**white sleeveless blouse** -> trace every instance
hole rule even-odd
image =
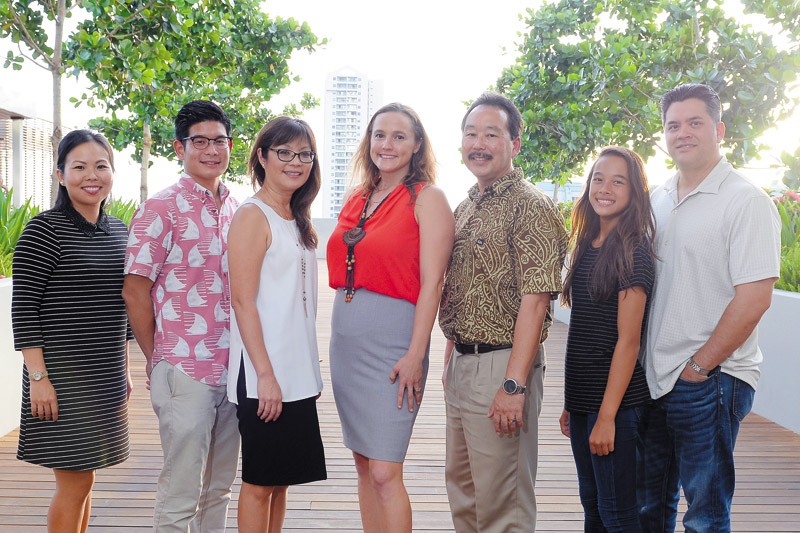
[[[262,263],[256,302],[267,352],[282,394],[282,401],[287,402],[300,400],[315,396],[322,390],[323,385],[321,375],[315,325],[318,293],[318,279],[316,253],[314,249],[306,249],[300,243],[300,233],[294,220],[285,220],[270,207],[255,197],[250,197],[242,205],[250,203],[259,207],[265,215],[271,231],[272,241]],[[229,373],[227,383],[228,399],[237,404],[237,382],[243,358],[247,397],[257,399],[257,375],[242,340],[234,312],[231,308]],[[303,289],[305,285],[306,305],[303,301]],[[305,276],[301,266],[305,259]]]

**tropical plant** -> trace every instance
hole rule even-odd
[[[775,198],[775,203],[781,219],[781,257],[780,278],[774,287],[778,289],[796,292],[800,292],[800,193],[791,190],[785,192],[782,196]]]
[[[128,227],[139,204],[134,200],[125,201],[118,199],[113,199],[107,201],[104,207],[106,214],[113,216],[123,221]]]
[[[11,276],[13,252],[25,226],[30,219],[38,214],[40,210],[38,206],[32,205],[30,198],[18,208],[13,207],[12,197],[13,189],[8,191],[0,190],[0,277],[6,277]]]
[[[568,201],[564,202],[558,202],[557,206],[564,220],[565,227],[568,233],[571,231],[571,218],[573,207],[573,201]]]
[[[786,187],[797,190],[800,189],[800,147],[799,145],[793,154],[786,151],[783,151],[780,159],[785,169],[782,181]]]
[[[792,247],[782,247],[780,271],[780,278],[774,287],[777,289],[800,293],[800,245],[796,245]]]

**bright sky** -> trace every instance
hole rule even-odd
[[[517,34],[525,28],[518,15],[541,2],[529,0],[502,0],[491,4],[470,0],[455,2],[440,2],[433,0],[406,0],[387,9],[386,5],[364,0],[333,2],[326,0],[272,0],[263,3],[270,16],[293,17],[307,22],[318,37],[328,37],[329,43],[312,54],[296,53],[292,60],[292,69],[303,78],[283,94],[275,109],[280,110],[284,101],[297,100],[304,91],[323,98],[327,74],[347,65],[371,79],[383,80],[384,92],[383,104],[397,101],[412,107],[418,112],[430,138],[439,164],[439,182],[453,205],[459,203],[475,180],[460,160],[460,125],[465,109],[464,101],[475,99],[480,93],[494,85],[503,68],[511,64],[516,56]],[[323,105],[305,114],[315,132],[324,132]]]
[[[488,5],[485,1],[465,0],[455,3],[432,0],[409,0],[389,5],[366,0],[350,0],[335,2],[328,0],[268,0],[263,7],[270,15],[306,21],[318,36],[328,38],[328,44],[313,53],[295,53],[290,62],[293,73],[302,77],[269,104],[274,112],[280,111],[286,103],[298,101],[304,91],[324,99],[326,74],[348,65],[370,78],[384,81],[384,103],[398,101],[411,106],[418,112],[431,139],[440,167],[439,182],[453,206],[463,199],[475,179],[463,165],[460,158],[460,124],[465,108],[463,101],[473,99],[495,83],[503,68],[511,64],[517,54],[518,33],[525,29],[519,14],[540,4],[539,0],[499,0]],[[22,73],[0,69],[0,108],[6,99],[25,103],[26,111],[44,119],[51,118],[49,73],[27,66]],[[138,198],[138,167],[119,157],[115,195],[125,198]],[[81,92],[75,79],[67,79],[65,85],[64,122],[72,127],[82,127],[93,111],[83,107],[74,109],[65,99]],[[179,164],[164,162],[150,168],[150,193],[173,183]],[[663,164],[663,159],[654,158],[648,166],[651,183],[662,183],[671,173]],[[324,118],[321,106],[305,115],[323,145]],[[776,179],[775,172],[759,173],[752,171],[765,186]],[[788,137],[773,133],[771,144],[778,146]],[[249,187],[237,188],[237,197],[251,193]],[[0,45],[0,55],[4,56],[7,44]]]

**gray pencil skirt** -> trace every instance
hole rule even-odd
[[[398,382],[392,384],[389,379],[393,366],[407,352],[412,332],[415,306],[407,301],[386,296],[363,289],[357,290],[351,302],[345,303],[344,292],[340,288],[336,295],[333,308],[330,349],[330,364],[333,393],[342,427],[344,443],[351,450],[371,459],[401,463],[405,458],[416,417],[419,410],[418,406],[410,413],[405,399],[401,410],[397,408]],[[428,370],[428,349],[423,364],[423,392]]]

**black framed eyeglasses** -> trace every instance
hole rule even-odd
[[[275,152],[279,160],[283,162],[289,162],[294,161],[295,157],[299,157],[300,162],[306,164],[311,163],[314,161],[316,154],[312,151],[295,152],[287,149],[274,149],[270,148],[269,150]]]
[[[195,149],[202,150],[206,149],[209,145],[209,143],[213,143],[216,149],[221,150],[227,150],[231,145],[232,137],[222,136],[213,139],[200,135],[187,137],[182,139],[184,142],[188,140],[190,141]]]

